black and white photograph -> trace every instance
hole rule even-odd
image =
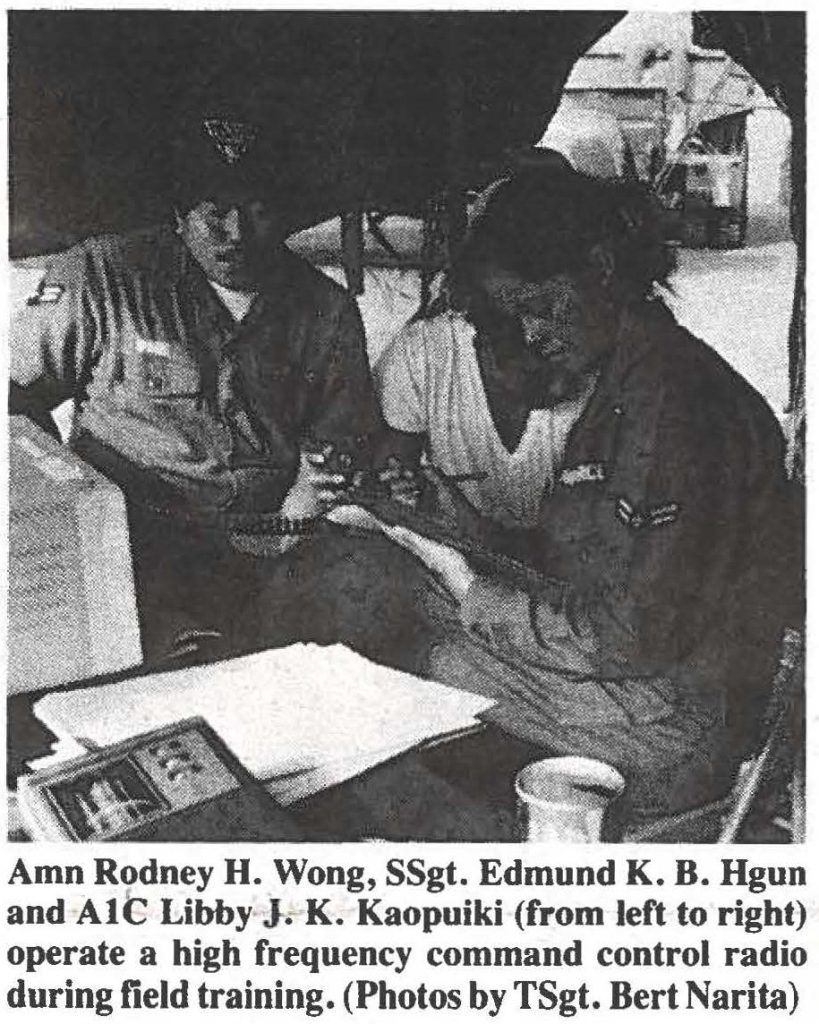
[[[18,842],[343,842],[788,844],[805,842],[806,13],[798,11],[83,9],[8,10],[9,307],[7,730],[9,839]]]

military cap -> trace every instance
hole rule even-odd
[[[179,209],[186,210],[205,198],[236,202],[266,198],[275,193],[277,185],[277,169],[271,154],[271,147],[263,125],[238,115],[221,113],[217,110],[198,115],[175,127],[171,141],[171,174],[174,199]]]

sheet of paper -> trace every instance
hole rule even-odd
[[[377,665],[341,645],[327,647],[301,644],[218,663],[83,689],[46,694],[35,706],[35,713],[57,736],[69,736],[86,745],[106,745],[192,715],[204,716],[252,773],[263,780],[349,762],[352,769],[345,778],[420,742],[473,724],[477,714],[492,705],[492,700]]]
[[[360,774],[377,764],[381,764],[407,751],[406,743],[381,750],[365,752],[359,756],[325,764],[312,769],[275,778],[266,783],[267,791],[284,806],[305,798]],[[424,747],[465,735],[483,727],[473,720],[471,724],[421,742]]]
[[[404,752],[408,747],[403,743],[377,751],[367,751],[353,757],[327,763],[304,771],[276,777],[266,782],[265,787],[276,800],[285,807],[298,800],[303,799],[364,772],[375,765],[383,763]]]
[[[27,763],[28,768],[32,771],[38,771],[74,757],[80,756],[87,753],[87,748],[71,737],[63,736],[57,739],[48,754]]]

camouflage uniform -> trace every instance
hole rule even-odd
[[[633,783],[632,795],[652,808],[685,806],[723,788],[753,737],[775,668],[777,647],[799,583],[794,556],[796,529],[785,475],[782,432],[764,401],[714,352],[678,326],[660,303],[651,303],[643,313],[629,315],[585,411],[571,433],[554,490],[544,497],[538,526],[515,545],[547,578],[542,587],[521,587],[490,575],[479,576],[457,611],[438,600],[430,602],[432,615],[446,626],[432,657],[431,674],[471,689],[479,687],[500,700],[489,716],[506,730],[555,751],[599,757],[621,768]]]
[[[161,652],[180,628],[206,626],[249,634],[250,603],[258,574],[271,568],[239,554],[229,545],[225,518],[238,513],[276,512],[296,476],[301,445],[310,439],[350,447],[364,459],[383,423],[371,383],[360,319],[354,302],[341,287],[286,250],[272,258],[249,313],[237,324],[173,230],[162,227],[128,236],[92,238],[51,259],[45,278],[12,327],[11,372],[19,411],[52,408],[69,397],[77,402],[70,445],[123,488],[128,499],[132,543],[147,652]]]

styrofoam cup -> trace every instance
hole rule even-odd
[[[518,837],[525,842],[588,843],[600,841],[604,813],[610,802],[623,792],[626,782],[618,771],[606,763],[589,758],[571,757],[550,758],[531,763],[519,771],[515,779],[518,819]]]

